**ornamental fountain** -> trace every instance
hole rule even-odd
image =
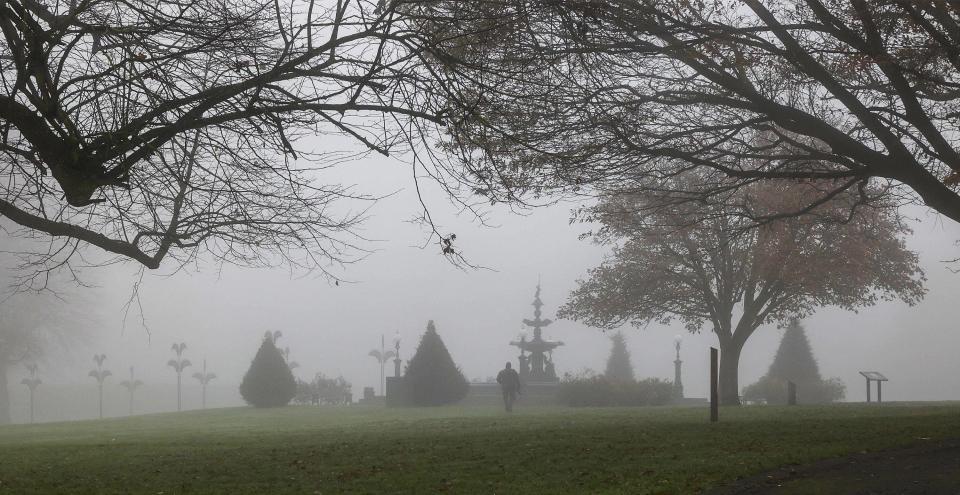
[[[553,349],[564,344],[563,342],[545,340],[542,335],[542,329],[550,325],[553,321],[549,319],[541,319],[543,303],[540,298],[541,287],[538,283],[533,304],[534,308],[534,319],[523,319],[524,325],[533,328],[533,338],[528,340],[526,335],[522,334],[519,340],[510,342],[510,344],[521,349],[521,353],[519,358],[520,368],[519,372],[521,380],[525,383],[530,382],[557,382],[558,380],[552,357]]]

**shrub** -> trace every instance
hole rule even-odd
[[[282,354],[276,347],[272,338],[265,338],[246,373],[240,386],[240,394],[247,403],[256,407],[277,407],[287,405],[296,394],[297,384]]]
[[[334,378],[329,378],[318,372],[313,381],[309,382],[301,380],[297,380],[297,390],[294,398],[294,402],[300,404],[335,405],[348,404],[352,394],[352,385],[341,376]]]
[[[586,373],[579,376],[567,376],[560,383],[557,397],[559,402],[564,405],[576,407],[589,406],[647,406],[664,405],[671,402],[673,395],[672,382],[655,378],[649,378],[637,381],[631,380],[612,380],[603,375],[595,375]]]
[[[611,337],[612,345],[610,355],[609,355],[604,376],[613,381],[631,382],[634,381],[634,374],[630,355],[626,345],[626,340],[624,336],[621,332],[617,332]]]
[[[762,400],[772,404],[787,404],[787,381],[793,381],[797,387],[797,398],[799,403],[826,403],[841,400],[845,395],[845,386],[840,379],[834,378],[826,380],[822,379],[810,345],[803,327],[797,319],[792,319],[789,324],[782,338],[776,354],[767,374],[757,382],[744,388],[742,395],[745,400],[752,401]]]
[[[824,380],[801,382],[795,382],[797,386],[797,397],[799,403],[813,404],[834,402],[843,399],[845,395],[845,385],[838,377]],[[762,400],[770,404],[786,404],[788,400],[787,393],[787,380],[765,376],[755,383],[744,388],[743,393],[743,399],[750,401]]]
[[[411,394],[411,399],[414,405],[423,406],[433,406],[454,403],[463,399],[467,394],[469,385],[461,371],[453,361],[445,345],[437,332],[433,320],[428,322],[427,330],[422,337],[416,352],[413,357],[409,360],[405,375]]]

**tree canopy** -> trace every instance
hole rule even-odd
[[[362,216],[341,200],[370,198],[345,186],[323,182],[323,169],[361,148],[386,154],[406,142],[410,121],[441,122],[442,104],[422,68],[423,38],[412,30],[395,2],[322,0],[124,1],[45,2],[16,0],[0,5],[0,184],[0,215],[22,228],[18,234],[55,240],[53,248],[38,250],[37,264],[60,264],[88,244],[154,269],[169,257],[183,263],[201,255],[243,265],[269,265],[282,261],[311,268],[342,260],[357,246],[349,231]],[[299,142],[303,136],[322,136],[319,151]],[[341,135],[359,146],[334,146]]]
[[[913,305],[923,297],[925,278],[914,253],[906,249],[902,237],[908,232],[890,208],[858,208],[848,217],[848,204],[840,198],[800,217],[788,216],[755,227],[752,220],[736,213],[739,207],[716,205],[706,212],[701,205],[675,204],[669,209],[657,204],[660,199],[648,195],[622,194],[610,196],[586,213],[585,218],[599,222],[603,226],[593,237],[596,242],[612,244],[614,252],[598,267],[591,270],[572,293],[558,315],[603,328],[615,328],[626,323],[641,327],[652,321],[667,324],[677,319],[694,333],[705,326],[717,335],[721,351],[720,376],[722,402],[737,403],[737,367],[743,344],[764,323],[781,323],[810,314],[820,306],[834,306],[851,310],[894,298]],[[818,194],[817,184],[776,186],[769,183],[739,190],[735,205],[749,205],[759,211],[779,211],[806,200],[805,194]]]
[[[958,115],[960,108],[960,11],[950,2],[875,2],[864,0],[721,1],[649,0],[530,2],[520,0],[463,2],[440,0],[421,2],[424,31],[432,33],[447,56],[439,65],[456,79],[450,90],[460,102],[445,143],[460,159],[464,179],[477,193],[498,201],[516,201],[550,192],[593,193],[611,190],[670,191],[700,203],[724,202],[734,190],[763,180],[820,180],[820,191],[786,213],[801,213],[848,190],[859,205],[872,202],[880,194],[893,194],[902,202],[917,199],[955,221],[960,221],[960,167]],[[674,181],[696,171],[697,181]]]

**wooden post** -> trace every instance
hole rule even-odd
[[[710,352],[710,421],[714,423],[718,421],[718,367],[718,349],[711,347]]]
[[[788,381],[787,384],[788,401],[788,405],[797,405],[797,394],[796,385],[793,381]]]
[[[882,382],[881,380],[877,380],[877,386],[878,390],[877,395],[877,402],[880,403],[882,402]]]
[[[867,393],[867,403],[871,403],[871,386],[870,379],[866,377],[866,381],[867,387],[866,389]]]

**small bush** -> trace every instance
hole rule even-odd
[[[612,380],[602,375],[585,374],[580,376],[567,376],[560,384],[558,392],[558,400],[561,404],[574,407],[595,406],[647,406],[664,405],[671,402],[673,395],[673,388],[671,382],[654,378],[649,378],[637,381],[617,380]]]
[[[313,381],[309,382],[301,380],[297,380],[297,391],[293,402],[300,404],[331,405],[340,405],[349,404],[352,396],[352,385],[341,376],[334,378],[329,378],[318,372]]]
[[[247,403],[256,407],[277,407],[287,405],[296,394],[297,384],[282,354],[276,347],[272,338],[265,338],[244,377],[240,387],[241,396]]]

